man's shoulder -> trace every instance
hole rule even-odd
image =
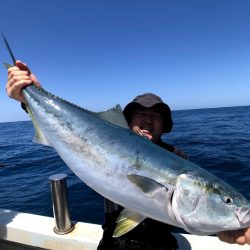
[[[174,146],[165,142],[164,142],[161,138],[156,144],[161,147],[171,152],[174,152]]]

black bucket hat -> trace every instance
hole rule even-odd
[[[159,113],[163,115],[164,119],[164,125],[163,132],[165,133],[169,133],[172,129],[173,124],[172,120],[171,111],[168,105],[162,101],[162,99],[158,96],[152,93],[145,93],[134,98],[133,101],[127,104],[123,111],[124,115],[128,122],[130,121],[131,117],[133,111],[137,109],[150,108],[155,108]]]

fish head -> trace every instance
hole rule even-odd
[[[249,203],[243,196],[230,186],[215,177],[204,177],[198,176],[192,173],[186,173],[180,175],[177,180],[175,189],[172,198],[172,209],[178,224],[187,231],[193,234],[204,235],[214,234],[221,231],[234,230],[250,226],[250,208]]]

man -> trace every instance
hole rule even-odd
[[[174,250],[178,248],[177,241],[171,233],[174,227],[166,224],[149,219],[144,220],[144,221],[131,231],[124,235],[118,238],[114,238],[112,237],[116,224],[117,217],[123,208],[105,199],[104,208],[105,206],[105,221],[103,227],[104,232],[103,237],[98,247],[98,250],[105,250],[110,249],[114,250],[127,249],[139,249],[144,250],[151,249]],[[126,106],[123,112],[126,119],[131,130],[140,135],[145,137],[154,143],[167,150],[186,158],[185,154],[176,148],[162,141],[161,137],[163,133],[169,133],[172,129],[173,123],[169,106],[163,102],[161,98],[151,93],[148,93],[138,96]]]
[[[147,138],[158,145],[183,157],[185,157],[182,152],[172,146],[165,143],[161,140],[162,133],[167,133],[171,131],[172,127],[172,123],[171,112],[167,104],[166,104],[158,97],[152,94],[147,94],[145,95],[139,96],[126,106],[124,110],[124,114],[127,120],[131,130]],[[101,248],[103,244],[111,244],[114,249],[122,249],[125,245],[125,249],[131,246],[130,250],[137,247],[144,247],[140,249],[157,249],[151,247],[158,247],[158,249],[170,249],[165,247],[172,247],[174,250],[176,246],[176,241],[171,235],[172,227],[168,225],[148,219],[143,223],[128,233],[118,240],[115,240],[111,237],[116,218],[120,210],[123,209],[112,203],[105,201],[106,206],[105,214],[106,220],[103,226],[104,230],[104,236],[99,247]],[[34,84],[39,87],[41,86],[36,78],[25,64],[20,61],[17,61],[15,66],[8,69],[8,80],[6,86],[6,90],[9,96],[25,104],[25,100],[21,92],[24,87],[31,84]],[[250,228],[245,229],[218,233],[218,237],[223,241],[230,243],[246,244],[250,244]]]

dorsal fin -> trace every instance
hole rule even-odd
[[[117,125],[121,127],[128,128],[129,128],[126,120],[123,113],[121,106],[119,104],[114,107],[105,111],[99,112],[96,113],[96,115],[100,117],[102,119]]]

